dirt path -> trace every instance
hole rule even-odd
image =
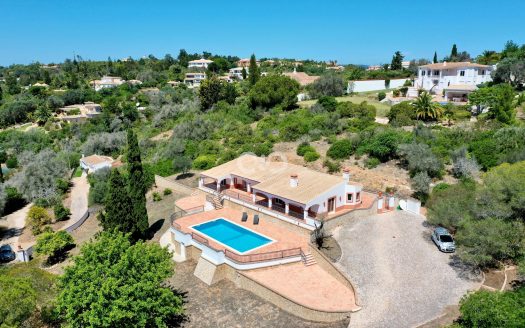
[[[88,209],[88,197],[90,186],[87,179],[87,176],[84,172],[81,177],[77,177],[72,179],[73,186],[71,189],[71,208],[70,206],[71,214],[71,223],[75,222],[81,218]]]
[[[9,244],[15,250],[17,249],[19,238],[23,231],[25,226],[25,220],[28,212],[32,204],[27,204],[26,206],[0,219],[0,244]]]

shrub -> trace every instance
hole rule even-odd
[[[400,144],[398,147],[397,153],[403,160],[407,166],[411,174],[414,175],[420,172],[426,172],[429,176],[434,177],[439,176],[443,166],[439,159],[433,154],[429,146],[423,143],[412,143],[408,144]]]
[[[395,97],[399,97],[401,92],[399,91],[401,90],[395,89],[393,91],[393,96]]]
[[[172,190],[168,188],[165,188],[163,192],[163,195],[166,196],[167,196],[172,194]]]
[[[65,179],[60,178],[56,180],[56,187],[57,191],[61,194],[65,194],[69,189],[71,185],[69,181]]]
[[[54,213],[56,221],[63,221],[69,219],[71,213],[69,209],[65,207],[64,206],[61,202],[57,202],[54,206]]]
[[[18,161],[16,156],[12,156],[7,159],[6,164],[7,168],[12,169],[17,168],[18,166]]]
[[[154,192],[152,196],[153,196],[153,201],[156,202],[162,200],[162,198],[158,192]]]
[[[267,110],[278,106],[285,110],[295,108],[297,101],[297,96],[301,87],[298,82],[286,76],[280,75],[270,75],[260,78],[257,82],[251,89],[248,94],[248,102],[252,108],[256,108],[260,107]]]
[[[382,91],[380,92],[379,92],[377,97],[379,101],[380,101],[386,98],[386,93]]]
[[[408,87],[404,86],[402,87],[400,87],[399,90],[403,97],[405,97],[408,91]]]
[[[323,162],[323,166],[326,167],[329,173],[334,173],[339,172],[341,168],[341,164],[340,163],[336,161],[332,161],[328,159],[327,159]]]
[[[216,156],[214,155],[202,155],[198,157],[193,161],[193,167],[196,169],[204,170],[212,168],[215,164],[217,160]]]
[[[298,147],[296,152],[298,156],[303,156],[308,152],[314,152],[316,151],[315,148],[307,143],[301,143]]]
[[[325,110],[329,112],[331,112],[335,111],[338,103],[337,102],[336,98],[332,96],[320,96],[318,100],[318,104],[320,104],[323,108]]]
[[[304,160],[307,162],[312,162],[318,160],[320,156],[317,152],[313,151],[309,151],[304,154]]]
[[[387,116],[389,120],[391,125],[396,126],[403,126],[412,125],[414,120],[416,119],[416,114],[415,110],[413,106],[410,102],[402,102],[392,106]]]
[[[40,234],[44,225],[51,223],[51,218],[47,212],[45,208],[39,206],[33,205],[30,209],[27,215],[27,222],[31,229],[34,235]]]
[[[412,178],[411,185],[417,196],[424,196],[428,195],[429,191],[429,186],[431,182],[430,178],[426,172],[419,172]]]
[[[343,95],[345,86],[342,78],[334,74],[327,74],[322,76],[309,86],[310,93],[313,98],[318,98],[322,96],[333,96],[335,97]]]
[[[372,157],[370,157],[365,160],[365,166],[369,169],[371,169],[376,167],[381,163],[378,158]]]
[[[71,235],[67,232],[62,230],[57,232],[45,232],[40,235],[37,239],[36,243],[35,248],[36,253],[46,255],[48,256],[47,262],[51,264],[55,262],[63,255],[67,248],[73,245],[74,241]]]
[[[385,162],[393,158],[396,153],[398,144],[402,142],[404,138],[403,135],[396,131],[392,130],[388,130],[384,131],[381,131],[373,136],[368,142],[370,143],[363,145],[370,156],[378,158],[381,162]]]
[[[342,139],[334,142],[330,147],[327,152],[327,156],[328,156],[333,159],[345,159],[349,157],[354,153],[355,149],[355,148],[351,140],[347,139]]]
[[[40,207],[47,208],[50,206],[50,201],[48,199],[44,198],[39,198],[34,201],[34,203],[35,205]]]
[[[190,158],[183,156],[176,156],[173,160],[173,169],[178,172],[180,172],[183,174],[187,173],[191,168],[192,164],[192,162]]]

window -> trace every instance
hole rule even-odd
[[[481,75],[485,75],[485,70],[481,70]]]
[[[460,76],[465,76],[465,71],[463,70],[461,71],[460,72]]]
[[[281,206],[285,207],[283,206],[285,206],[285,202],[282,200],[278,198],[274,198],[276,199],[273,199],[273,204]]]
[[[425,76],[426,71],[422,71],[421,74],[423,76]]]
[[[359,202],[360,200],[360,192],[356,193],[356,202]]]
[[[347,202],[353,202],[353,193],[349,193],[348,195],[347,193]]]
[[[429,76],[431,75],[431,71],[429,69],[427,72],[428,77]]]
[[[439,70],[435,70],[433,73],[434,76],[439,76],[440,71]]]

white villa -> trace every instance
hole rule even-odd
[[[445,99],[453,101],[463,101],[469,93],[477,89],[477,85],[492,81],[491,74],[494,68],[490,66],[467,62],[445,62],[441,63],[437,63],[420,66],[418,69],[418,76],[414,87],[421,88],[437,94],[443,92],[445,93]]]
[[[242,73],[243,67],[234,67],[236,68],[229,69],[229,76],[234,79],[242,80],[243,78]],[[245,67],[246,74],[248,75],[249,69],[248,67]]]
[[[191,88],[200,86],[201,82],[206,79],[206,74],[202,72],[198,72],[196,73],[186,73],[185,76],[184,82],[187,86]]]
[[[84,155],[80,160],[80,165],[82,169],[88,173],[92,173],[104,168],[109,168],[118,166],[121,164],[119,160],[115,160],[109,156],[104,156],[95,154],[88,156],[84,157]]]
[[[102,106],[93,102],[86,102],[83,104],[78,104],[66,106],[59,109],[59,113],[57,116],[57,118],[63,121],[72,122],[83,122],[89,119],[97,116],[102,113]]]
[[[207,69],[209,64],[210,64],[214,61],[201,58],[201,59],[189,61],[188,64],[188,68],[200,68]]]
[[[325,217],[354,208],[362,203],[362,186],[349,181],[350,175],[348,170],[344,170],[342,177],[315,171],[298,165],[282,162],[274,162],[252,155],[244,155],[236,159],[201,173],[199,184],[200,189],[214,195],[221,195],[233,202],[237,202],[244,206],[265,210],[265,213],[289,222],[294,222],[306,228],[315,227]]]
[[[105,88],[111,88],[116,87],[122,85],[125,81],[120,77],[107,76],[103,76],[100,80],[94,80],[89,83],[93,86],[93,87],[95,91],[98,91]]]

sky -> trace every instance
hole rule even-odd
[[[435,50],[440,58],[449,54],[453,43],[457,44],[459,52],[465,50],[475,56],[487,49],[501,50],[506,41],[513,40],[520,44],[525,43],[525,0],[442,0],[438,1],[404,0],[357,0],[336,1],[290,0],[268,1],[248,0],[197,1],[161,0],[67,0],[0,0],[0,65],[5,66],[16,63],[25,64],[37,61],[43,63],[60,62],[75,55],[91,60],[120,59],[129,56],[137,58],[151,54],[159,58],[170,52],[175,57],[182,47],[191,53],[211,52],[215,54],[249,57],[254,52],[258,58],[269,57],[326,60],[336,60],[341,64],[376,64],[389,63],[395,51],[400,50],[407,59],[423,58],[432,59]]]

